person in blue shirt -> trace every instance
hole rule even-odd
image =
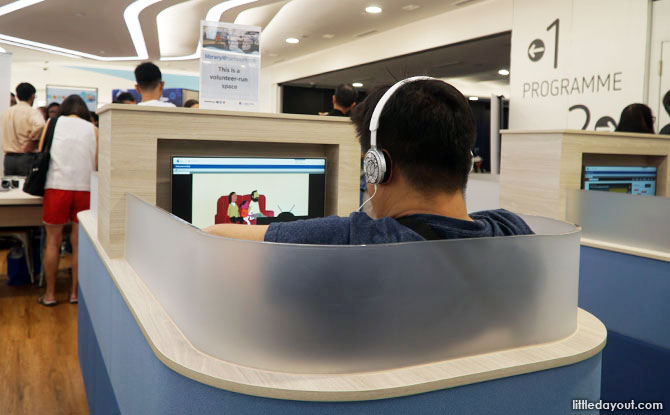
[[[457,89],[445,82],[434,79],[422,79],[400,84],[389,96],[383,97],[389,87],[380,88],[370,93],[366,99],[353,109],[351,116],[363,149],[371,148],[371,122],[376,105],[382,101],[376,134],[376,148],[383,153],[388,171],[379,185],[368,185],[368,192],[373,195],[371,202],[377,220],[362,212],[353,212],[347,217],[334,216],[290,222],[277,222],[263,226],[248,226],[229,224],[214,225],[204,230],[210,233],[233,238],[288,243],[342,245],[377,244],[428,240],[533,234],[530,228],[518,215],[502,209],[468,214],[464,196],[469,173],[472,165],[472,149],[475,142],[475,122],[468,101]]]

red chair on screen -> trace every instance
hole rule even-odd
[[[217,202],[217,208],[215,216],[215,224],[226,223],[232,223],[227,213],[229,204],[229,197],[227,194],[220,197]],[[258,201],[260,212],[267,217],[274,217],[274,211],[266,210],[266,199],[265,195],[259,194]],[[238,193],[236,205],[241,206],[245,201],[251,203],[251,194],[240,195]],[[251,219],[250,224],[256,224],[256,219]]]

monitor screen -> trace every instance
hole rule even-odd
[[[625,193],[639,195],[656,195],[656,186],[657,168],[649,166],[585,166],[584,171],[583,188],[586,190],[592,190]]]
[[[310,218],[323,217],[325,212],[325,186],[326,158],[262,158],[173,156],[172,161],[172,213],[200,228],[220,223],[235,223],[253,225]]]

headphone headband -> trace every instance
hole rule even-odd
[[[438,79],[426,76],[415,76],[399,81],[388,89],[377,103],[371,117],[369,129],[371,133],[371,149],[376,147],[376,132],[379,126],[379,120],[382,112],[387,102],[396,91],[405,84],[422,80],[436,80]]]

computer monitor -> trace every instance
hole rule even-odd
[[[269,224],[273,222],[323,217],[325,209],[326,158],[268,158],[246,157],[208,157],[174,156],[172,160],[172,213],[200,228],[220,223],[237,223],[250,225]]]
[[[604,191],[640,195],[656,195],[656,186],[657,168],[652,166],[585,166],[583,177],[583,189],[590,190]]]

